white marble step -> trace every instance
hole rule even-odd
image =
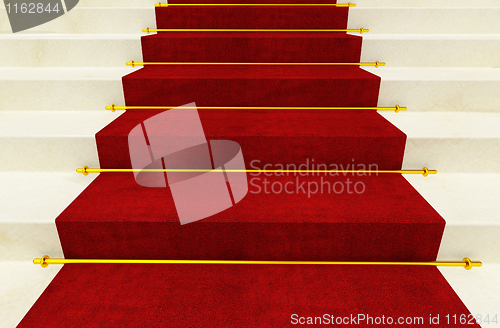
[[[2,195],[0,202],[2,213],[0,217],[0,236],[4,242],[0,243],[0,261],[29,260],[40,255],[48,254],[54,257],[63,256],[55,225],[55,219],[93,180],[97,175],[84,176],[75,172],[16,172],[0,171],[0,191]],[[404,176],[443,217],[447,223],[438,258],[442,260],[462,258],[466,256],[490,263],[500,263],[500,238],[500,219],[498,215],[500,208],[496,191],[500,181],[500,174],[454,173],[440,173],[426,178],[419,176]]]
[[[124,99],[121,78],[132,71],[130,67],[112,68],[26,68],[0,68],[0,110],[19,111],[26,111],[31,110],[40,111],[97,111],[104,110],[105,106],[113,103],[124,105]]]
[[[79,166],[99,167],[94,134],[122,113],[114,113],[107,111],[81,113],[73,111],[22,112],[18,111],[1,111],[0,116],[0,171],[33,171],[72,172]],[[383,112],[383,116],[408,135],[403,167],[409,169],[427,167],[446,173],[500,173],[500,113],[462,113],[458,112],[440,113],[431,112],[419,113],[399,112],[401,113]]]
[[[155,4],[161,1],[149,0],[108,0],[104,1],[100,0],[80,0],[78,4],[78,8],[89,7],[109,7],[120,8],[127,7],[142,8],[140,7],[146,8],[150,8]],[[163,3],[167,3],[164,0]],[[477,0],[471,0],[474,1],[479,1]],[[490,1],[492,0],[485,0]],[[480,5],[480,3],[477,4]]]
[[[500,7],[500,3],[496,0],[415,0],[411,1],[405,0],[380,0],[376,1],[370,0],[359,0],[355,1],[350,1],[360,7],[439,7],[473,7]],[[135,0],[108,0],[104,1],[100,0],[80,0],[77,7],[149,7],[153,4],[159,2],[166,3],[169,1]],[[339,3],[347,3],[347,1],[336,1]]]
[[[156,24],[154,5],[144,8],[125,7],[115,8],[108,7],[96,8],[82,7],[78,6],[66,14],[51,21],[27,30],[16,33],[18,34],[62,34],[75,33],[118,34],[132,34],[141,33],[142,29],[148,27],[155,28]],[[0,7],[0,34],[12,34],[12,30],[10,25],[5,7]]]
[[[0,34],[0,48],[5,50],[0,53],[0,67],[123,67],[128,60],[142,61],[142,54],[140,37],[145,34],[29,34],[16,33],[18,34]],[[461,35],[445,34],[377,34],[365,33],[363,37],[361,62],[373,62],[377,60],[386,63],[386,68],[406,67],[500,67],[500,34]]]
[[[387,68],[416,68],[433,67],[448,68],[459,67],[463,68],[473,67],[500,68],[500,34],[463,34],[458,35],[448,34],[387,34],[365,33],[363,39],[361,62],[372,62],[378,60],[386,63]],[[491,32],[496,33],[500,30]]]
[[[75,111],[71,112],[40,112],[2,111],[0,115],[0,160],[0,170],[17,171],[53,171],[74,172],[76,168],[85,166],[98,167],[99,163],[94,134],[115,119],[120,113],[112,113],[108,111],[79,113]]]
[[[4,242],[0,243],[0,264],[3,288],[0,289],[0,315],[3,319],[0,327],[11,327],[17,324],[61,267],[53,265],[46,269],[31,264],[31,259],[47,254],[53,257],[63,257],[54,221],[56,216],[96,177],[72,173],[20,172],[0,172],[0,185],[2,216],[0,216],[0,236]],[[466,256],[483,262],[485,266],[468,271],[458,268],[442,268],[441,271],[472,313],[480,314],[484,317],[488,314],[493,315],[498,309],[500,290],[500,279],[498,273],[500,269],[500,239],[496,237],[500,232],[500,221],[497,214],[500,210],[500,203],[497,202],[496,189],[500,182],[500,174],[449,174],[443,173],[427,179],[415,176],[407,176],[408,180],[439,212],[447,222],[438,260],[458,260]]]
[[[379,0],[375,2],[372,0],[359,0],[355,1],[350,1],[360,7],[500,7],[500,3],[496,0],[415,0],[411,1],[403,0]],[[108,0],[104,2],[100,0],[80,0],[78,4],[79,7],[149,7],[153,3],[158,3],[160,1],[142,0]],[[344,1],[336,1],[339,3],[348,3]],[[169,1],[161,1],[163,3],[167,3]]]
[[[440,271],[475,318],[481,318],[481,320],[477,320],[481,327],[496,328],[500,325],[500,275],[498,274],[500,267],[499,263],[483,263],[483,267],[465,272],[463,269],[453,270],[457,268],[441,267]],[[441,323],[445,323],[446,318],[441,318]],[[489,323],[483,321],[488,317]],[[496,317],[497,322],[492,321]]]
[[[354,28],[365,27],[369,29],[371,34],[473,34],[489,34],[499,30],[500,26],[500,20],[498,20],[500,9],[497,4],[495,7],[483,8],[463,8],[451,6],[446,8],[412,7],[362,7],[361,5],[350,9],[349,13],[348,28]]]
[[[18,67],[16,68],[0,68],[0,112],[5,110],[10,111],[99,111],[112,104],[124,106],[121,77],[133,71],[131,67],[101,68],[32,68]],[[442,68],[393,68],[381,67],[366,69],[382,77],[378,106],[393,106],[397,104],[408,107],[410,112],[431,111],[441,112],[449,111],[500,112],[500,99],[497,95],[500,88],[500,69]]]
[[[448,112],[427,112],[423,113],[413,112],[400,113],[380,112],[383,116],[407,135],[407,140],[403,164],[406,168],[427,166],[435,168],[440,172],[452,173],[459,172],[466,173],[470,172],[479,173],[500,173],[500,117],[500,113]]]
[[[62,266],[50,266],[44,269],[39,266],[34,265],[28,261],[0,261],[1,282],[2,286],[0,289],[0,315],[2,319],[0,322],[0,327],[5,328],[9,328],[16,327],[28,311],[52,280],[59,271]]]
[[[491,8],[500,7],[500,3],[496,0],[414,0],[410,1],[406,0],[379,0],[375,1],[371,0],[355,0],[357,1],[350,1],[360,7],[397,7],[432,8]],[[86,0],[87,5],[90,5],[100,0]],[[339,3],[347,3],[343,1],[336,1]]]
[[[500,7],[496,5],[489,7],[468,8],[464,7],[435,7],[431,8],[421,7],[375,7],[370,4],[370,8],[359,5],[350,9],[348,28],[358,28],[362,27],[370,29],[370,33],[387,34],[490,34],[500,30],[500,20],[496,19],[500,16]],[[122,7],[118,8],[106,7],[86,7],[78,6],[66,14],[54,20],[20,33],[32,34],[47,33],[101,33],[114,34],[139,33],[145,27],[155,28],[156,24],[153,4],[149,7]],[[5,8],[0,8],[0,33],[12,33]]]
[[[146,34],[38,34],[27,34],[18,33],[14,34],[0,34],[0,49],[4,49],[0,53],[0,67],[119,67],[124,67],[127,61],[142,61],[141,36]]]
[[[500,263],[500,238],[497,238],[500,234],[500,202],[498,202],[498,187],[500,183],[500,174],[462,173],[439,173],[430,179],[423,179],[419,176],[404,175],[413,186],[440,214],[447,221],[438,257],[441,260],[466,256],[473,258],[478,258],[487,263]]]
[[[390,106],[395,103],[406,105],[411,112],[426,111],[434,111],[438,112],[445,111],[485,111],[498,112],[500,108],[500,99],[497,95],[500,88],[500,69],[476,68],[397,68],[381,67],[377,69],[371,68],[364,68],[381,77],[381,83],[378,106]]]

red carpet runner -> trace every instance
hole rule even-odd
[[[169,189],[138,187],[132,174],[100,174],[55,221],[66,258],[201,259],[272,260],[415,261],[436,260],[445,222],[401,175],[319,177],[273,176],[249,177],[249,194],[236,206],[201,221],[181,226]],[[385,326],[405,319],[408,326],[449,326],[445,315],[469,315],[468,311],[436,267],[202,265],[65,265],[22,321],[19,327],[116,326],[155,326],[204,327],[211,326],[258,327],[294,325],[310,317],[322,317],[322,324],[338,324],[336,317],[350,317],[350,324]],[[195,101],[198,106],[377,106],[380,78],[357,67],[309,66],[154,66],[137,69],[122,79],[127,106],[177,106]],[[266,164],[337,164],[349,169],[346,165],[375,164],[380,169],[401,169],[406,136],[375,111],[268,110],[198,110],[207,138],[232,140],[241,144],[247,168],[262,168]],[[142,37],[144,62],[360,62],[361,38],[343,33],[219,32],[176,33],[167,32]],[[156,7],[157,28],[347,28],[348,7]],[[158,112],[141,110],[129,110],[95,135],[102,168],[131,168],[126,137],[133,127]],[[302,183],[322,185],[326,181],[364,185],[364,193],[311,192],[297,187]],[[264,178],[285,185],[288,181],[298,188],[293,192],[264,192]]]

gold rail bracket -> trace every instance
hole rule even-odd
[[[82,167],[84,168],[77,168],[76,171],[77,173],[81,173],[86,176],[89,175],[89,171],[88,173],[89,167],[87,166]]]
[[[466,257],[462,260],[466,263],[465,264],[464,268],[467,270],[471,270],[472,268],[472,260],[471,262],[470,258]]]
[[[42,268],[44,268],[48,267],[47,259],[49,259],[51,258],[47,255],[45,255],[41,258],[37,258],[33,260],[33,264],[37,265],[41,265]]]
[[[106,110],[110,110],[112,112],[116,112],[117,108],[116,110],[116,106],[117,105],[113,104],[110,106],[106,106],[105,108]]]

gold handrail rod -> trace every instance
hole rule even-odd
[[[397,113],[400,111],[406,111],[408,107],[400,107],[398,104],[393,107],[299,107],[263,107],[247,106],[249,107],[233,106],[220,107],[216,106],[183,106],[181,108],[198,109],[220,109],[227,110],[225,109],[244,110],[261,110],[265,109],[278,110],[299,110],[303,109],[310,110],[346,110],[355,109],[366,110],[389,111],[394,111]],[[114,103],[110,106],[106,106],[105,109],[114,112],[118,110],[137,109],[154,110],[167,109],[171,109],[176,108],[181,106],[116,106]]]
[[[278,63],[272,63],[240,62],[176,62],[136,62],[132,61],[125,64],[128,66],[135,67],[135,66],[158,65],[247,65],[245,66],[252,65],[279,66],[339,66],[374,66],[376,69],[380,66],[385,66],[385,63],[377,61],[372,63],[373,62],[359,63],[298,63],[294,62]]]
[[[472,261],[467,257],[460,261],[443,261],[421,262],[373,262],[329,261],[265,261],[253,260],[249,261],[243,260],[148,260],[126,259],[51,259],[47,254],[41,258],[35,258],[32,264],[40,265],[44,268],[51,264],[212,264],[265,265],[384,265],[425,266],[463,267],[469,271],[473,267],[482,267],[482,261]]]
[[[343,7],[354,7],[357,5],[352,3],[342,4],[296,4],[278,3],[274,4],[262,3],[240,4],[200,4],[195,3],[191,4],[162,4],[161,2],[155,5],[155,7],[159,7],[180,6],[320,6]]]
[[[368,173],[381,174],[422,174],[425,178],[430,174],[437,174],[437,170],[431,170],[426,167],[420,170],[405,169],[401,170],[263,170],[233,169],[225,169],[227,170],[219,169],[112,169],[90,168],[87,166],[75,169],[77,173],[81,173],[85,175],[92,173],[117,173],[140,172],[173,172],[196,173],[224,172],[235,173],[319,173],[339,173],[343,174],[354,173],[363,174]]]
[[[358,33],[362,34],[370,31],[367,29],[362,28],[356,29],[152,29],[148,28],[141,30],[148,34],[156,32],[339,32]]]

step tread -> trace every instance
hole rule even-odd
[[[310,136],[334,138],[339,137],[404,137],[405,134],[381,117],[376,111],[360,110],[288,110],[270,109],[250,110],[230,109],[226,110],[214,109],[197,109],[199,113],[207,138],[214,138],[255,137],[263,136],[272,137],[288,137],[292,136],[301,137]],[[141,110],[128,110],[125,115],[121,116],[100,131],[98,136],[128,136],[129,131],[144,120],[163,111]]]
[[[290,326],[293,313],[301,317],[331,315],[345,317],[358,316],[350,312],[353,308],[372,316],[411,317],[423,317],[424,323],[429,325],[429,315],[440,315],[440,326],[447,326],[444,322],[446,314],[469,315],[468,310],[438,270],[432,267],[366,267],[286,266],[184,265],[123,265],[65,265],[18,326],[25,327],[36,325],[51,326],[61,325],[66,326],[111,326],[122,325],[124,321],[133,326],[161,326],[168,322],[170,326],[236,326],[255,327]],[[131,305],[135,312],[130,315]],[[103,308],[108,311],[96,311]],[[60,312],[62,306],[66,311]]]
[[[124,67],[14,67],[0,67],[0,81],[19,80],[31,80],[35,81],[42,80],[109,80],[120,81],[124,75],[134,73],[140,69],[128,67],[124,63]],[[363,70],[371,72],[383,78],[383,81],[496,81],[500,81],[500,70],[496,68],[464,68],[452,67],[448,68],[428,67],[410,68],[408,67],[396,68],[383,67],[375,68],[364,67]]]
[[[360,177],[350,174],[338,177],[325,176],[321,177],[301,176],[268,176],[263,173],[257,176],[248,175],[248,181],[255,177],[284,184],[288,182],[305,182],[306,188],[308,182],[335,181],[344,182],[348,179],[353,182],[362,182],[365,186],[365,192],[359,194],[352,191],[338,194],[326,192],[308,195],[301,190],[297,193],[273,193],[257,192],[256,188],[249,187],[249,191],[243,200],[230,209],[205,219],[202,223],[240,223],[244,222],[261,224],[274,223],[369,223],[377,222],[388,223],[421,223],[444,224],[443,219],[412,187],[401,175],[385,175]],[[57,219],[57,222],[160,222],[179,223],[173,200],[168,188],[147,188],[137,185],[133,176],[128,173],[106,173],[98,176]],[[91,201],[94,208],[99,208],[101,215],[96,215],[92,212],[82,211]],[[116,195],[120,195],[120,202],[126,206],[108,206]],[[99,199],[90,200],[99,194]]]
[[[123,77],[122,81],[126,105],[161,106],[168,102],[173,106],[194,102],[211,106],[338,106],[346,107],[353,106],[371,107],[376,106],[380,83],[379,77],[355,66],[292,65],[152,65],[141,68]]]
[[[194,38],[206,36],[207,38],[232,36],[236,38],[261,38],[266,37],[295,38],[310,37],[333,38],[349,38],[360,37],[359,33],[313,32],[210,32],[153,32],[148,35],[144,32],[139,31],[135,33],[102,33],[98,34],[86,33],[44,33],[42,32],[34,34],[24,33],[6,34],[0,34],[0,40],[4,41],[47,40],[80,40],[84,41],[93,40],[137,40],[141,37],[160,37],[167,36],[175,38],[182,38],[189,35]],[[489,34],[485,33],[481,34],[460,34],[438,33],[434,34],[412,33],[399,34],[379,33],[362,33],[363,40],[446,40],[459,42],[466,40],[485,40],[498,41],[500,34],[493,31]]]
[[[160,32],[155,34],[142,36],[143,38],[152,39],[159,42],[161,39],[178,38],[182,39],[186,38],[193,39],[212,39],[224,38],[232,39],[230,38],[239,39],[279,39],[283,38],[288,39],[334,39],[359,39],[360,35],[355,35],[343,33],[325,32]]]
[[[151,62],[283,62],[359,62],[360,58],[362,39],[358,36],[335,33],[323,33],[265,32],[261,33],[247,32],[195,32],[180,33],[167,32],[143,37],[141,41],[144,61]]]
[[[3,182],[0,189],[5,196],[0,199],[0,207],[4,209],[0,222],[5,223],[21,223],[54,224],[54,218],[66,208],[98,175],[84,176],[75,172],[40,172],[30,171],[22,172],[0,171],[0,178]],[[446,219],[447,227],[454,226],[500,226],[500,221],[497,214],[500,210],[500,205],[495,196],[496,186],[500,185],[500,174],[458,173],[438,173],[437,175],[424,179],[420,176],[405,176],[415,189]],[[29,204],[25,204],[24,198],[33,199]],[[480,203],[484,205],[480,207],[476,206]],[[453,189],[453,194],[448,192]],[[24,202],[23,206],[18,202]],[[28,184],[30,188],[26,190]]]
[[[366,165],[375,163],[385,169],[399,169],[402,162],[406,136],[374,111],[365,111],[341,110],[337,111],[301,110],[286,111],[274,109],[275,110],[202,110],[198,111],[207,140],[231,140],[238,143],[241,147],[247,167],[254,161],[299,165],[313,159],[320,163],[349,165],[353,160]],[[118,118],[96,134],[96,140],[102,168],[131,168],[128,144],[128,135],[131,130],[146,119],[160,113],[156,111],[130,110]]]
[[[381,67],[377,68],[371,67],[363,67],[362,69],[377,75],[384,81],[416,81],[420,82],[433,81],[475,81],[479,82],[486,81],[500,81],[500,70],[497,68],[469,68],[449,67],[445,68],[421,67],[400,67],[396,68],[392,67]]]
[[[369,73],[357,67],[347,67],[327,65],[191,65],[187,64],[185,65],[158,65],[142,67],[123,77],[123,80],[136,79],[149,79],[166,80],[189,79],[206,79],[210,80],[227,79],[271,79],[275,80],[298,79],[354,80],[358,79],[369,80],[379,80],[378,76]]]
[[[18,80],[35,81],[55,81],[60,80],[83,81],[99,81],[103,80],[120,81],[123,76],[131,72],[131,67],[126,67],[124,62],[124,67],[14,67],[0,67],[0,81],[14,81]]]
[[[500,139],[500,113],[447,112],[408,112],[398,114],[386,112],[380,112],[381,115],[401,130],[407,134],[408,138],[421,139],[425,139],[429,138],[436,139],[474,139],[478,138],[485,139]]]
[[[435,260],[445,224],[442,218],[413,188],[401,175],[354,177],[270,177],[259,175],[260,181],[249,175],[249,191],[243,199],[231,208],[202,220],[185,225],[180,224],[174,202],[169,188],[147,188],[138,186],[132,174],[108,173],[99,175],[61,214],[55,221],[65,256],[79,258],[152,258],[201,259],[322,260],[326,259],[349,260]],[[264,177],[270,183],[289,189],[276,193],[264,189]],[[318,192],[309,196],[308,186],[313,182],[317,184]],[[322,194],[318,187],[329,182],[332,190],[326,185]]]
[[[23,111],[0,111],[0,138],[69,138],[73,137],[84,138],[94,138],[95,133],[111,122],[123,112],[112,113],[103,109],[102,111],[88,111],[83,115],[76,111],[30,111],[28,114]]]
[[[172,28],[185,28],[189,29],[194,28],[222,28],[279,29],[283,28],[300,29],[315,29],[319,28],[340,29],[347,29],[349,7],[323,6],[170,6],[168,7],[155,7],[156,24],[159,29]]]
[[[361,23],[364,28],[369,28],[371,33],[426,33],[430,34],[447,32],[456,34],[469,33],[477,34],[490,33],[494,30],[498,30],[497,20],[499,5],[489,7],[459,8],[455,6],[442,8],[379,7],[364,7],[359,5],[349,9],[349,23],[348,28],[360,28]],[[76,6],[71,12],[55,20],[21,33],[25,34],[46,33],[57,33],[61,31],[72,33],[93,33],[100,34],[104,31],[108,33],[139,33],[141,29],[148,27],[155,28],[155,7],[122,7],[118,8],[108,7],[97,8]],[[8,19],[0,20],[0,31],[11,34],[11,29]],[[397,29],[385,22],[390,21],[395,17],[399,17],[400,24]],[[461,23],[451,30],[447,27],[458,21]],[[7,18],[6,10],[2,6],[0,14]],[[122,24],[125,20],[128,24]]]

